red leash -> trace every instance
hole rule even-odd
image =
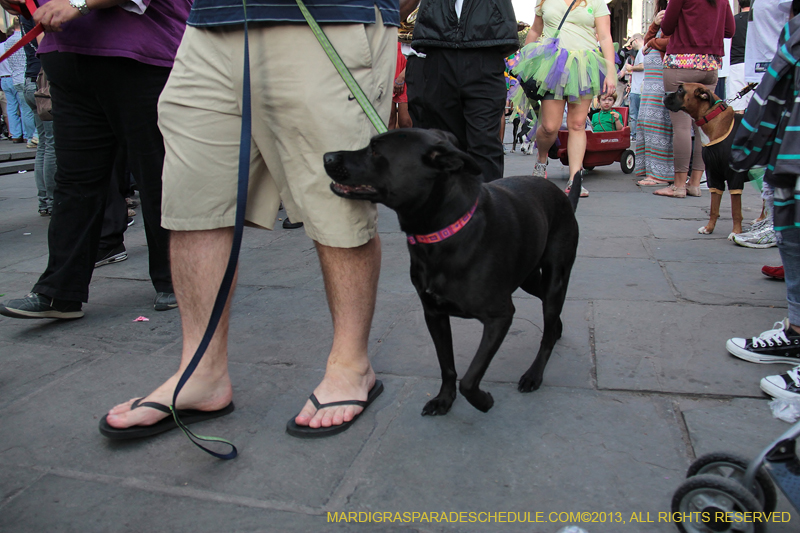
[[[37,23],[32,30],[27,33],[16,43],[0,57],[0,62],[4,61],[34,39],[39,35],[45,31],[41,23]],[[37,7],[34,0],[26,0],[26,5],[12,4],[12,8],[16,10],[18,14],[30,19],[32,19]]]

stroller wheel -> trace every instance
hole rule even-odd
[[[708,474],[732,479],[743,485],[743,480],[750,461],[736,455],[723,452],[718,452],[704,455],[695,460],[687,470],[687,478],[699,475]],[[769,513],[775,510],[777,502],[777,493],[773,482],[762,466],[756,473],[755,484],[749,488],[765,512]]]
[[[687,519],[675,523],[681,533],[766,533],[766,524],[758,521],[745,521],[746,513],[762,512],[762,508],[752,494],[737,482],[731,479],[714,475],[698,475],[687,479],[681,484],[673,495],[671,509],[673,513],[679,513]]]

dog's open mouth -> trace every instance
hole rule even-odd
[[[342,196],[350,196],[369,195],[376,194],[377,190],[373,187],[366,185],[360,185],[350,186],[335,182],[330,185],[333,192]]]

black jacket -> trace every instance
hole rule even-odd
[[[413,33],[412,47],[418,51],[424,52],[426,48],[456,48],[460,49],[497,47],[504,57],[513,54],[519,47],[517,24],[511,0],[464,0],[460,20],[455,13],[455,0],[421,0],[420,6]]]

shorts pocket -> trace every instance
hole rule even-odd
[[[323,26],[326,35],[348,69],[372,68],[372,55],[364,24],[329,24]]]

